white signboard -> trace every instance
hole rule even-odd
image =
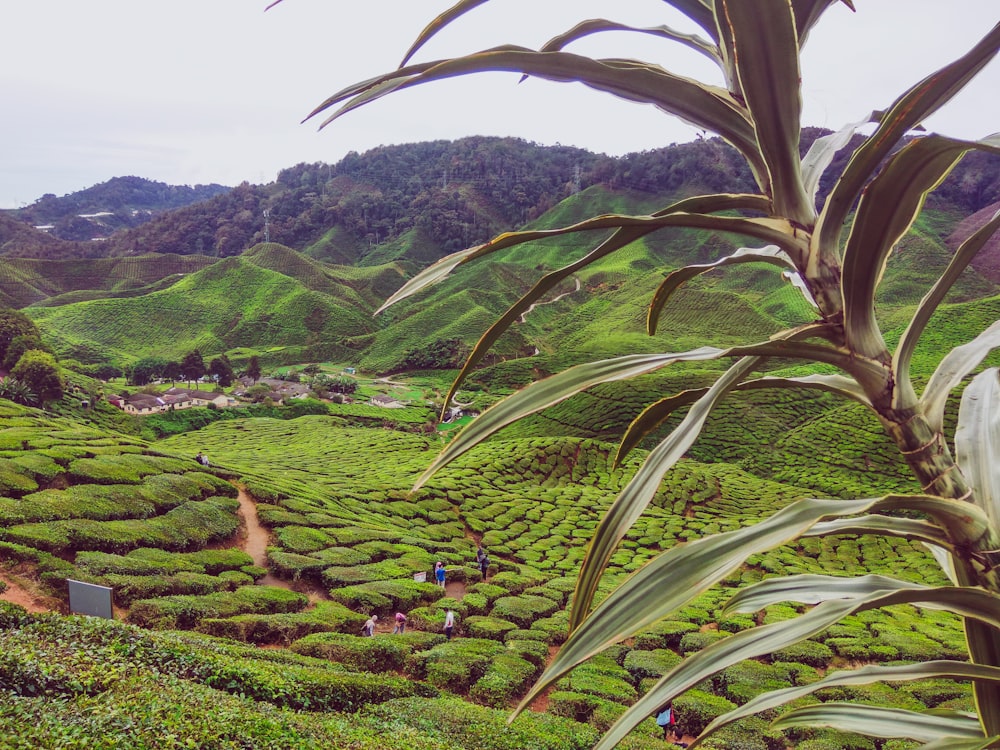
[[[112,596],[113,592],[112,588],[68,579],[70,612],[76,614],[80,614],[113,619]]]

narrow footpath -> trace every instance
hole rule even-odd
[[[0,595],[0,600],[10,602],[22,606],[30,613],[41,613],[58,611],[57,607],[51,605],[47,597],[36,596],[23,586],[17,582],[16,577],[8,573],[2,573],[0,579],[6,584],[6,588]]]
[[[238,487],[239,514],[243,522],[236,546],[251,556],[254,565],[268,570],[267,574],[259,580],[260,584],[298,591],[307,595],[310,601],[310,605],[314,605],[316,601],[329,599],[328,595],[323,589],[307,586],[303,583],[294,584],[278,577],[271,573],[268,566],[267,549],[271,541],[270,532],[260,524],[257,512],[256,504],[252,498],[242,487]]]

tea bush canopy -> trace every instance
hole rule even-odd
[[[1000,321],[944,354],[927,383],[910,376],[914,350],[948,292],[1000,223],[1000,212],[960,244],[945,271],[927,289],[892,348],[876,314],[875,297],[894,248],[918,218],[928,195],[970,150],[1000,152],[1000,134],[974,142],[914,131],[991,61],[1000,47],[1000,24],[991,29],[966,54],[910,87],[881,111],[818,140],[801,156],[800,52],[811,30],[836,0],[666,0],[696,31],[633,28],[604,19],[585,20],[536,50],[509,45],[446,59],[413,63],[427,41],[487,0],[461,0],[431,22],[404,55],[401,68],[337,91],[313,111],[325,125],[362,105],[419,84],[477,72],[511,71],[548,80],[577,82],[628,101],[650,104],[723,138],[742,155],[756,182],[756,192],[695,195],[642,215],[608,213],[559,228],[511,232],[444,258],[413,278],[386,302],[386,307],[437,283],[457,267],[512,247],[561,236],[602,232],[588,254],[544,275],[481,336],[447,396],[446,404],[481,357],[534,302],[581,269],[658,231],[685,227],[735,235],[749,243],[714,261],[668,271],[648,304],[647,329],[653,335],[662,312],[685,283],[709,271],[751,263],[775,265],[815,309],[814,318],[744,345],[632,354],[577,365],[528,386],[484,413],[443,450],[417,483],[419,488],[438,470],[511,423],[601,384],[633,378],[682,362],[734,361],[713,383],[656,400],[628,426],[618,460],[680,409],[687,409],[680,423],[652,450],[597,525],[575,590],[568,640],[522,702],[521,709],[576,666],[684,606],[740,568],[747,559],[797,539],[864,534],[919,540],[932,547],[952,585],[926,585],[883,576],[836,577],[799,573],[746,586],[728,603],[728,612],[753,612],[784,601],[813,606],[801,614],[720,638],[666,673],[614,723],[596,747],[611,748],[660,706],[728,667],[808,639],[849,615],[902,602],[949,610],[965,618],[970,663],[947,660],[838,673],[810,685],[772,691],[706,722],[696,744],[737,720],[832,684],[941,678],[974,680],[978,715],[974,718],[949,712],[932,714],[838,702],[796,708],[780,717],[772,727],[812,726],[914,740],[928,747],[988,747],[1000,740],[1000,584],[995,568],[1000,541],[1000,464],[993,448],[1000,429],[1000,383],[996,368],[978,369],[1000,340]],[[762,389],[821,389],[863,405],[875,415],[922,489],[918,494],[830,500],[803,497],[756,524],[694,539],[656,555],[594,607],[599,582],[624,537],[653,499],[665,475],[696,441],[711,411],[735,390]],[[716,63],[725,86],[702,83],[637,59],[596,59],[566,51],[578,38],[608,31],[633,31],[691,47]],[[845,147],[850,152],[827,194],[819,195],[820,179]],[[954,433],[946,433],[946,407],[953,392],[965,384]],[[801,362],[795,376],[778,376],[775,360]],[[874,126],[869,136],[856,136],[864,125]]]

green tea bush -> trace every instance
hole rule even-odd
[[[561,689],[590,694],[622,704],[630,704],[637,699],[637,691],[630,681],[630,673],[609,658],[600,654],[587,662],[576,667],[569,675],[558,682],[557,687]]]
[[[546,597],[523,594],[519,596],[502,597],[493,602],[492,616],[508,620],[525,629],[530,628],[532,624],[539,619],[550,615],[561,608],[558,602]]]
[[[461,638],[447,641],[428,650],[412,654],[407,661],[407,671],[417,679],[426,679],[436,686],[455,692],[464,692],[483,675],[494,658],[505,651],[505,647],[496,641],[467,638]]]
[[[549,655],[549,650],[546,644],[536,640],[515,640],[508,637],[505,641],[508,652],[513,653],[539,667],[544,667],[547,662]]]
[[[355,584],[398,579],[412,578],[413,573],[426,570],[431,557],[419,558],[411,556],[398,558],[384,560],[365,565],[360,565],[349,567],[330,567],[325,569],[322,574],[322,578],[324,585],[330,588],[335,588]]]
[[[4,601],[0,601],[0,630],[16,628],[20,627],[28,618],[27,611],[19,605]]]
[[[651,650],[665,648],[675,650],[679,648],[681,639],[685,634],[699,631],[699,627],[691,622],[671,620],[664,620],[656,623],[644,632],[637,634],[634,640],[634,649]]]
[[[787,671],[773,665],[749,660],[734,665],[716,674],[713,682],[717,693],[739,705],[743,704],[762,692],[787,688],[792,685]],[[773,715],[765,715],[765,718],[773,718]]]
[[[108,574],[99,578],[96,582],[113,588],[115,604],[127,607],[137,600],[172,595],[202,595],[215,592],[232,590],[237,587],[232,581],[216,576],[191,572],[182,572],[171,576],[153,575],[129,576],[131,575]],[[242,584],[252,583],[252,579],[243,575]]]
[[[384,672],[402,669],[412,648],[405,640],[397,635],[370,637],[325,632],[306,636],[292,644],[291,649],[296,653],[326,659],[340,663],[354,670],[372,672]]]
[[[730,634],[719,631],[704,631],[702,632],[690,632],[682,636],[679,647],[679,651],[683,655],[699,651],[709,645],[728,636]]]
[[[549,636],[546,632],[540,630],[528,629],[530,630],[516,629],[507,632],[504,637],[505,642],[516,641],[525,641],[529,640],[547,645]]]
[[[656,649],[651,651],[641,650],[632,650],[626,654],[623,665],[632,677],[635,684],[645,678],[658,678],[665,674],[681,661],[681,656],[668,649]]]
[[[20,496],[38,489],[38,483],[24,468],[13,461],[5,458],[0,458],[0,495]]]
[[[789,743],[781,733],[769,730],[767,722],[757,717],[750,717],[737,723],[724,728],[703,743],[703,747],[715,750],[785,750]]]
[[[465,618],[462,622],[462,631],[470,637],[503,641],[507,633],[517,629],[517,625],[507,620],[492,616],[474,616]]]
[[[267,551],[268,562],[276,575],[294,580],[306,577],[318,579],[322,571],[328,564],[314,557],[293,553],[286,552],[276,547],[269,547]]]
[[[826,644],[811,640],[805,640],[778,650],[771,654],[772,661],[796,662],[815,667],[826,667],[834,655],[833,650]]]
[[[529,629],[540,631],[546,634],[547,641],[552,644],[557,645],[562,643],[566,640],[568,632],[568,613],[565,609],[554,614],[550,617],[542,618],[532,623]]]
[[[596,730],[563,717],[525,711],[510,724],[506,724],[508,712],[491,709],[466,702],[459,699],[443,696],[432,702],[415,698],[396,700],[367,708],[362,715],[376,717],[394,728],[409,727],[442,740],[448,748],[474,748],[478,750],[584,750],[593,746],[598,736]]]
[[[508,707],[513,699],[523,694],[540,671],[536,665],[512,653],[501,653],[490,664],[481,678],[475,682],[469,692],[470,698],[480,704],[498,708]]]
[[[490,581],[493,585],[503,588],[508,593],[514,595],[519,594],[528,588],[544,583],[544,576],[536,571],[532,571],[526,566],[522,566],[519,572],[501,572],[494,575]]]
[[[465,607],[468,615],[481,615],[486,614],[489,608],[489,601],[485,595],[476,593],[467,593],[461,600]]]
[[[696,736],[701,733],[712,720],[736,707],[734,703],[726,699],[698,689],[690,689],[672,702],[678,731]]]
[[[305,595],[275,587],[245,586],[233,592],[218,593],[201,596],[175,596],[135,601],[129,613],[127,621],[141,626],[161,629],[168,628],[192,628],[204,619],[232,616],[240,614],[270,614],[300,611],[309,602]]]
[[[203,618],[198,625],[198,631],[214,636],[229,638],[249,643],[288,645],[308,635],[315,633],[333,632],[354,634],[360,631],[367,616],[353,612],[337,602],[321,601],[312,608],[297,612],[270,614],[248,614],[225,618]]]
[[[333,540],[323,530],[302,526],[283,526],[274,531],[281,547],[290,552],[300,554],[306,554],[321,550],[334,544]]]

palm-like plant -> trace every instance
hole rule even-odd
[[[700,29],[695,35],[663,27],[638,29],[600,19],[584,21],[536,51],[510,45],[434,62],[409,63],[421,46],[445,26],[487,0],[462,0],[425,27],[397,70],[343,89],[312,113],[332,111],[325,123],[401,88],[481,71],[511,71],[556,81],[575,81],[622,98],[653,105],[723,137],[744,157],[756,180],[758,193],[705,195],[680,201],[647,216],[603,215],[562,229],[508,233],[443,259],[411,280],[385,304],[391,304],[439,280],[460,264],[538,238],[597,230],[614,230],[582,258],[544,276],[483,335],[455,383],[451,394],[485,351],[530,304],[578,269],[662,228],[695,227],[742,235],[753,244],[713,263],[669,272],[650,303],[647,328],[653,333],[660,312],[678,286],[709,269],[758,261],[785,268],[817,309],[817,320],[745,346],[625,356],[577,366],[530,386],[486,412],[442,452],[418,483],[504,426],[594,385],[644,374],[683,360],[736,359],[709,389],[673,395],[647,407],[624,436],[619,458],[679,407],[689,407],[680,425],[653,450],[597,527],[579,576],[567,642],[521,705],[582,661],[670,613],[737,569],[749,556],[808,535],[877,534],[924,541],[932,548],[954,585],[934,588],[875,575],[849,579],[801,575],[767,580],[742,590],[728,603],[731,610],[752,611],[781,600],[816,605],[795,619],[744,631],[706,648],[663,677],[608,732],[598,746],[608,749],[659,706],[723,668],[812,636],[851,612],[905,602],[947,609],[965,617],[970,663],[937,661],[911,666],[873,667],[834,675],[809,686],[765,694],[713,722],[699,739],[738,719],[834,684],[946,677],[974,680],[979,719],[944,711],[927,714],[835,703],[789,711],[776,724],[783,727],[810,723],[925,742],[924,747],[1000,747],[1000,494],[1000,379],[995,368],[978,373],[964,388],[953,449],[944,431],[945,402],[1000,342],[1000,321],[946,355],[920,393],[909,375],[910,357],[931,316],[959,275],[1000,223],[1000,213],[964,242],[920,304],[895,350],[889,349],[875,317],[874,296],[890,252],[916,219],[927,195],[971,148],[1000,151],[1000,136],[972,143],[932,134],[903,139],[941,107],[993,58],[1000,47],[1000,23],[961,58],[914,85],[881,113],[873,113],[874,131],[861,142],[817,211],[819,178],[861,123],[820,139],[800,158],[800,50],[809,32],[835,0],[664,0]],[[803,498],[753,526],[679,545],[656,557],[594,608],[596,586],[618,543],[649,502],[666,473],[692,444],[713,407],[731,390],[765,388],[822,388],[863,404],[874,412],[916,476],[926,494],[841,501]],[[564,51],[576,38],[608,30],[632,30],[695,48],[717,64],[726,87],[708,85],[634,59],[594,59]],[[832,365],[839,373],[788,379],[751,376],[772,356]]]
[[[19,404],[27,406],[38,406],[38,398],[29,385],[13,377],[8,376],[0,379],[0,398],[4,398]]]

